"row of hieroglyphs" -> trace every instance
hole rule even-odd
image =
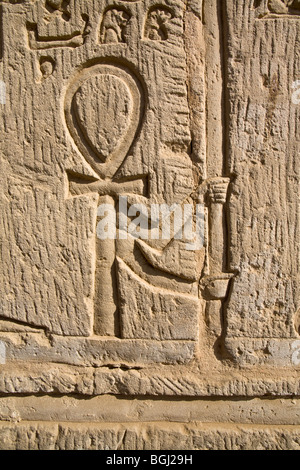
[[[73,21],[72,14],[69,8],[70,0],[46,0],[43,6],[43,15],[39,16],[45,24],[31,23],[27,24],[29,39],[29,44],[32,49],[47,49],[57,47],[77,47],[83,45],[90,31],[88,15],[84,14],[81,16],[79,25],[78,20]],[[129,28],[132,15],[128,9],[123,5],[118,6],[114,5],[109,7],[105,10],[100,23],[99,40],[101,44],[107,44],[126,43]],[[169,35],[169,23],[175,15],[169,7],[160,5],[156,5],[151,7],[146,15],[144,25],[143,39],[157,41],[163,41],[168,39]],[[51,24],[56,30],[56,36],[54,37],[51,28]]]

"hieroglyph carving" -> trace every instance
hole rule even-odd
[[[105,12],[101,26],[100,37],[100,41],[105,44],[110,43],[124,43],[126,40],[126,31],[128,23],[130,19],[131,15],[123,9],[114,7],[109,9]]]
[[[35,74],[30,83],[40,100],[41,110],[36,106],[33,122],[39,124],[32,139],[42,161],[47,161],[55,181],[50,188],[60,189],[49,198],[56,202],[57,237],[61,236],[60,227],[64,227],[63,239],[43,240],[49,252],[49,268],[41,267],[49,276],[48,285],[54,286],[47,305],[41,301],[38,307],[22,309],[24,294],[20,288],[22,300],[15,302],[7,292],[3,306],[3,318],[41,328],[58,337],[58,346],[72,338],[86,338],[87,363],[103,364],[106,360],[107,339],[116,361],[133,363],[142,354],[144,360],[152,354],[154,362],[187,362],[193,357],[200,335],[200,318],[203,323],[207,304],[213,326],[211,330],[214,341],[222,333],[221,312],[232,276],[224,262],[226,249],[226,229],[224,221],[230,178],[223,173],[223,162],[212,172],[207,171],[206,156],[197,160],[192,154],[194,133],[205,128],[206,117],[200,113],[201,123],[195,119],[192,132],[188,88],[188,71],[184,21],[185,5],[178,0],[157,4],[151,0],[102,6],[98,2],[42,0],[24,10],[22,37],[28,33],[27,55],[39,65],[31,68]],[[185,230],[187,224],[201,237],[200,243],[194,241]],[[37,273],[31,265],[32,255],[23,261],[28,272]],[[103,236],[103,221],[107,223],[109,236]],[[170,223],[175,228],[164,234],[164,227]],[[158,232],[158,237],[151,237],[153,227]],[[140,235],[144,223],[146,236]],[[53,135],[58,132],[60,136],[54,140]],[[112,213],[111,224],[107,214]],[[82,347],[75,342],[74,349]],[[198,142],[206,137],[197,136]],[[25,136],[21,141],[22,150]]]
[[[55,13],[58,17],[62,17],[65,21],[69,21],[71,15],[68,8],[70,3],[70,0],[46,0],[46,5],[45,3],[46,8],[51,12],[49,13]]]
[[[267,15],[300,15],[300,0],[256,0],[255,5],[257,9],[257,13],[258,17],[263,17]]]
[[[83,45],[86,37],[89,33],[89,19],[86,14],[82,14],[80,18],[75,18],[69,8],[70,0],[47,0],[44,4],[39,5],[39,21],[35,23],[28,22],[27,26],[29,45],[31,49],[37,50],[41,50],[54,48],[67,47],[75,48]]]
[[[155,7],[150,10],[147,17],[145,25],[145,31],[144,35],[145,39],[148,39],[158,41],[164,40],[168,39],[168,23],[173,16],[171,12],[168,8],[161,6]]]
[[[49,77],[53,72],[55,68],[55,61],[52,59],[48,57],[41,57],[40,62],[40,68],[43,79],[45,79]]]

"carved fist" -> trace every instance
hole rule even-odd
[[[67,7],[70,2],[69,0],[46,0],[46,5],[53,9],[58,11],[65,12]]]

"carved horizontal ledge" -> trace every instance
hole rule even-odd
[[[174,341],[134,340],[127,340],[112,338],[80,338],[52,336],[48,339],[43,333],[25,333],[21,334],[11,333],[0,333],[0,340],[2,355],[2,363],[9,364],[17,362],[31,363],[36,362],[65,364],[70,365],[99,367],[104,366],[136,368],[158,363],[163,364],[187,364],[193,359],[197,342],[180,340]]]

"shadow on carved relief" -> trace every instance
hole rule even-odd
[[[127,193],[144,195],[144,178],[138,176],[124,182],[115,179],[115,175],[125,158],[138,133],[142,120],[144,99],[141,85],[138,80],[129,69],[113,64],[99,63],[78,72],[67,93],[65,105],[66,120],[69,131],[80,152],[98,175],[100,179],[93,182],[88,182],[84,179],[82,183],[78,183],[73,178],[69,179],[69,186],[70,196],[74,197],[85,194],[98,193],[98,216],[103,217],[108,209],[117,210],[117,197]],[[112,223],[112,232],[107,237],[99,235],[99,223],[97,229],[95,287],[95,323],[94,328],[95,334],[106,336],[114,336],[119,331],[116,270],[116,256],[117,242],[114,235],[115,228]]]
[[[299,309],[296,314],[294,320],[294,326],[296,331],[299,336],[300,334],[300,309]]]
[[[126,41],[128,23],[130,22],[131,14],[123,8],[110,7],[104,14],[100,30],[100,42],[104,44],[108,44],[125,43]]]
[[[262,18],[267,16],[282,15],[300,15],[300,0],[254,0],[254,8],[256,9],[256,13],[257,17]]]
[[[110,6],[89,19],[83,3],[82,10],[73,8],[74,1],[45,0],[35,4],[36,12],[27,18],[27,30],[30,48],[35,50],[71,48],[66,55],[69,59],[64,62],[66,51],[51,51],[56,60],[45,53],[37,52],[35,60],[40,64],[40,81],[64,78],[60,96],[64,95],[63,129],[69,142],[68,152],[73,153],[64,169],[67,189],[64,204],[71,221],[66,231],[76,227],[72,248],[59,246],[60,258],[66,270],[78,251],[79,264],[83,264],[82,258],[90,256],[90,265],[84,269],[80,267],[78,276],[84,285],[86,309],[81,308],[75,319],[80,327],[80,315],[85,318],[84,328],[56,329],[56,318],[47,320],[52,333],[61,337],[57,341],[86,337],[87,363],[102,364],[106,361],[107,339],[118,363],[118,352],[124,350],[129,362],[142,361],[139,349],[154,362],[173,363],[187,363],[193,358],[201,340],[201,331],[206,331],[218,359],[224,359],[222,348],[226,327],[225,306],[230,293],[233,274],[229,272],[226,260],[227,249],[226,216],[230,180],[221,169],[208,178],[206,170],[193,162],[190,117],[187,89],[186,51],[181,40],[166,47],[155,43],[169,40],[174,26],[181,35],[184,30],[184,15],[165,5],[156,5],[139,12],[140,36],[128,47],[123,47],[135,29],[130,25],[132,15],[125,6]],[[95,28],[86,46],[79,51],[72,50],[84,44],[91,27]],[[58,291],[64,299],[64,278],[60,277]],[[76,236],[86,244],[86,252],[78,247]],[[133,165],[125,168],[125,177],[121,170],[130,156]],[[147,60],[141,63],[140,47],[144,48]],[[75,354],[67,361],[85,360]],[[99,43],[107,45],[117,44],[122,47],[98,47]],[[74,292],[74,299],[78,305],[80,294]],[[82,167],[93,177],[79,173]],[[158,215],[152,207],[160,204]],[[156,356],[160,347],[166,353]],[[68,67],[62,73],[62,63]],[[90,219],[85,217],[90,210]],[[140,235],[145,228],[145,237]]]
[[[70,133],[83,156],[101,178],[113,177],[124,160],[140,130],[146,99],[144,95],[144,88],[140,81],[130,69],[114,61],[92,64],[78,72],[67,92],[65,104],[67,123]],[[91,106],[92,112],[87,113],[87,103]],[[101,119],[104,114],[105,120]]]
[[[39,61],[41,74],[42,74],[42,79],[45,79],[51,76],[55,70],[56,64],[55,60],[53,58],[46,56],[42,56]]]
[[[54,13],[65,20],[65,21],[69,21],[71,17],[71,16],[70,12],[68,8],[70,3],[70,0],[46,0],[45,8],[52,14]]]
[[[163,41],[168,39],[169,35],[169,21],[173,18],[173,14],[169,8],[162,6],[156,6],[151,8],[146,19],[145,26],[144,34],[144,38],[155,41]]]
[[[27,26],[29,47],[34,50],[41,50],[64,47],[75,48],[82,46],[90,32],[89,17],[84,13],[77,17],[69,8],[70,1],[54,0],[47,0],[38,5],[38,23],[27,22]]]

